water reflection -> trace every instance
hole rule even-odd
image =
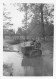
[[[43,61],[42,57],[34,58],[27,58],[25,57],[22,61],[22,67],[23,65],[26,73],[25,75],[28,76],[26,75],[34,76],[38,76],[42,74],[43,62]]]

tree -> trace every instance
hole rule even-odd
[[[41,33],[41,35],[45,41],[45,27],[46,23],[49,27],[49,24],[52,24],[53,22],[53,14],[54,8],[53,4],[33,4],[29,5],[31,6],[31,11],[32,11],[34,15],[31,22],[32,30],[35,29],[36,26],[38,29],[41,28],[41,32],[40,33],[40,29],[38,32],[38,30],[36,31],[40,34]],[[40,25],[41,23],[41,27]],[[38,26],[39,26],[40,27],[38,27]],[[33,29],[33,27],[34,27],[34,28]]]
[[[20,11],[24,11],[25,14],[24,19],[23,21],[22,21],[24,25],[23,29],[24,27],[25,33],[24,32],[25,35],[25,40],[27,40],[27,31],[26,30],[28,26],[28,21],[27,23],[28,17],[27,18],[28,12],[28,7],[27,3],[22,3],[20,7]]]
[[[44,41],[45,39],[45,26],[47,23],[48,27],[50,23],[51,25],[53,20],[52,17],[53,19],[53,14],[54,8],[52,4],[45,4],[39,3],[41,4],[35,3],[23,3],[22,5],[21,3],[20,9],[22,12],[23,10],[25,14],[23,22],[24,23],[24,27],[23,27],[25,31],[25,40],[27,37],[27,32],[28,30],[28,34],[33,35],[31,36],[36,36],[34,37],[41,35],[39,36],[43,37]],[[28,21],[31,19],[31,20],[29,23]],[[34,35],[35,32],[36,35]],[[52,6],[51,8],[49,7]],[[52,20],[51,21],[51,19],[52,19]]]
[[[45,41],[45,35],[44,24],[43,14],[43,10],[44,4],[41,4],[40,6],[41,18],[41,26],[42,36]]]
[[[8,15],[10,15],[10,11],[9,13],[6,8],[6,4],[3,3],[4,8],[3,9],[3,28],[5,29],[7,29],[14,24],[11,23],[11,18],[13,18]]]
[[[51,23],[52,24],[54,20],[54,5],[52,4],[44,4],[43,11],[43,13],[44,23]]]

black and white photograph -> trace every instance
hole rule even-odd
[[[36,77],[43,76],[53,76],[53,61],[54,49],[53,51],[54,47],[54,4],[48,3],[20,3],[16,2],[12,3],[5,3],[4,1],[3,6],[3,76],[19,76],[17,77],[22,76],[38,76]]]

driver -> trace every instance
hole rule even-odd
[[[39,40],[35,40],[34,43],[35,48],[40,48],[41,46],[41,42],[40,44]]]

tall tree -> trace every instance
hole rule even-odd
[[[25,41],[27,38],[27,31],[26,31],[28,24],[27,19],[28,21],[28,16],[27,18],[28,12],[28,7],[27,3],[22,3],[20,7],[20,11],[24,11],[25,14],[24,19],[23,21],[22,21],[24,25],[23,29],[24,27],[25,33]]]
[[[47,24],[47,25],[54,22],[52,22],[53,20],[53,14],[54,8],[53,4],[31,4],[30,7],[31,5],[31,10],[33,13],[34,14],[31,22],[31,25],[33,29],[31,30],[35,29],[36,26],[39,30],[40,27],[41,29],[41,35],[45,41],[45,24]],[[36,31],[40,34],[38,30]],[[40,26],[41,23],[41,27]],[[38,26],[39,24],[39,28]],[[33,27],[34,25],[34,29]]]
[[[36,35],[33,35],[33,36],[40,35],[43,37],[44,40],[45,40],[45,23],[48,24],[53,22],[50,22],[50,17],[53,20],[52,18],[53,18],[52,12],[53,12],[53,9],[55,9],[52,7],[50,8],[50,6],[52,6],[52,4],[42,4],[42,3],[38,4],[37,3],[29,3],[28,5],[27,3],[23,3],[23,4],[21,4],[22,6],[20,6],[21,8],[20,9],[21,9],[21,11],[24,11],[25,14],[23,22],[24,23],[24,29],[25,29],[25,40],[27,38],[27,28],[29,33],[33,33],[33,34],[36,33]],[[28,23],[28,20],[30,20],[31,19],[30,23]],[[35,31],[35,30],[37,30]],[[40,32],[40,31],[42,31]],[[30,30],[30,31],[29,31]],[[33,32],[34,32],[34,33]]]
[[[43,14],[43,10],[44,4],[41,4],[40,6],[41,18],[41,30],[43,39],[45,40],[45,35],[44,24]]]

